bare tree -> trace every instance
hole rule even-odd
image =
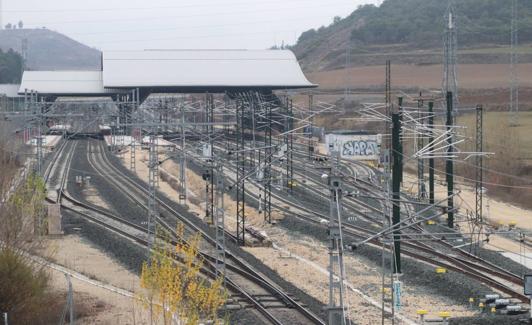
[[[19,172],[23,163],[22,157],[24,157],[23,147],[14,138],[13,128],[3,127],[0,136],[0,193],[2,200],[0,207],[0,310],[10,314],[10,318],[16,323],[35,323],[35,319],[46,307],[48,278],[44,265],[34,260],[30,255],[43,246],[36,232],[36,220],[40,220],[45,214],[45,188],[43,179],[33,174],[21,178]]]

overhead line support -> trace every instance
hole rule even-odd
[[[402,159],[403,151],[400,138],[401,136],[401,124],[400,113],[392,113],[392,158],[393,156],[392,172],[392,225],[396,228],[400,223],[401,206],[400,200],[402,176],[403,172],[403,163]],[[393,230],[394,256],[394,262],[393,264],[394,274],[401,274],[401,247],[400,240],[401,238],[399,230]]]
[[[433,156],[434,144],[433,146],[434,138],[434,102],[429,102],[428,106],[429,108],[429,120],[428,122],[430,131],[429,134],[429,143],[431,144],[429,150],[431,156],[429,159],[429,202],[432,206],[435,202],[435,161]]]
[[[446,125],[448,134],[447,137],[448,150],[447,148],[446,169],[447,193],[448,197],[447,212],[448,215],[447,222],[449,228],[454,228],[454,172],[453,155],[454,151],[453,142],[454,138],[453,134],[454,132],[453,127],[454,123],[453,118],[453,92],[447,92],[446,100],[447,102],[447,116]]]

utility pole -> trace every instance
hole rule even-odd
[[[401,135],[401,127],[400,113],[392,113],[392,155],[393,159],[392,172],[392,222],[394,226],[393,236],[394,242],[394,274],[401,274],[401,258],[400,235],[400,231],[394,229],[400,222],[400,215],[401,211],[400,200],[403,165],[402,160],[403,150],[400,139]]]
[[[68,286],[69,306],[69,315],[70,325],[74,325],[75,324],[74,317],[74,308],[73,293],[73,289],[71,279],[69,275],[67,275]]]
[[[272,223],[271,216],[271,194],[272,172],[271,168],[272,166],[272,108],[270,103],[266,103],[264,106],[265,110],[265,114],[266,120],[264,132],[265,149],[264,176],[264,187],[263,208],[264,220],[268,223]]]
[[[181,134],[181,145],[180,168],[180,175],[179,179],[180,185],[179,187],[180,191],[179,196],[179,200],[181,204],[186,204],[187,193],[186,176],[186,150],[185,145],[186,147],[185,123],[185,110],[184,103],[181,103],[181,124],[180,128]]]
[[[245,152],[245,131],[244,133],[245,117],[244,113],[245,107],[244,102],[240,99],[239,99],[236,106],[236,116],[237,122],[236,143],[237,141],[236,154],[237,169],[236,178],[236,189],[237,217],[236,215],[237,223],[236,233],[238,244],[244,246],[245,244],[245,171],[246,166],[245,161],[246,161]]]
[[[483,150],[483,105],[477,105],[476,110],[476,148],[475,150],[477,154],[475,158],[476,171],[475,194],[476,201],[475,208],[475,226],[482,230],[483,214],[483,171],[483,158],[482,154]]]
[[[423,111],[422,113],[422,108],[424,107],[423,102],[422,95],[421,92],[418,101],[418,123],[420,123],[421,130],[417,132],[417,151],[424,149],[424,130],[425,122],[424,124],[425,116]],[[418,157],[417,161],[418,165],[418,200],[421,201],[426,199],[425,177],[424,172],[425,174],[424,167],[424,160],[422,157]]]
[[[309,115],[309,121],[308,142],[308,160],[311,161],[313,156],[314,149],[313,142],[313,127],[314,129],[313,123],[314,119],[313,114],[313,96],[312,92],[308,95]]]
[[[133,126],[130,130],[131,137],[130,148],[130,169],[133,171],[137,170],[136,169],[136,134],[137,130]],[[140,105],[140,101],[139,90],[138,88],[132,91],[133,102],[132,103],[133,108],[129,118],[132,119],[132,114],[137,112]],[[141,129],[138,129],[139,132],[141,132]],[[134,123],[136,122],[134,121],[130,121]]]
[[[458,86],[456,66],[457,64],[457,31],[455,15],[453,5],[453,0],[448,0],[448,6],[445,17],[447,23],[444,36],[444,64],[443,62],[444,69],[442,85],[442,93],[452,92],[454,95],[454,99],[457,104],[458,100]]]
[[[290,97],[289,102],[289,137],[287,157],[289,160],[289,175],[288,173],[289,179],[289,183],[290,185],[289,188],[291,194],[293,192],[294,182],[293,159],[293,143],[294,137],[293,132],[294,126],[293,105],[293,101]]]
[[[446,174],[448,202],[447,210],[448,218],[448,227],[452,229],[454,228],[454,175],[453,156],[454,152],[453,143],[454,138],[453,121],[453,92],[447,92],[447,119],[446,123],[447,129],[447,143],[448,145],[446,163]]]
[[[343,258],[343,243],[341,213],[342,183],[341,177],[337,175],[337,171],[339,160],[339,152],[331,152],[331,161],[330,174],[328,178],[328,182],[330,193],[330,214],[328,228],[328,237],[330,241],[329,248],[329,301],[327,309],[328,311],[328,325],[345,325],[347,318],[344,304],[345,292],[344,288],[345,272]]]
[[[287,116],[285,120],[285,144],[287,148],[286,157],[286,175],[287,187],[290,193],[292,193],[293,183],[293,131],[292,133],[293,125],[293,100],[287,97],[286,100]]]
[[[249,98],[250,104],[250,112],[252,124],[252,148],[257,148],[256,134],[257,130],[257,125],[256,121],[257,113],[257,107],[258,95],[254,97],[254,94],[250,94]],[[255,166],[255,157],[256,155],[255,150],[251,150],[251,164],[254,168]]]
[[[158,156],[157,145],[156,126],[154,125],[151,129],[149,136],[149,161],[148,165],[149,169],[149,186],[148,209],[148,241],[149,245],[148,247],[150,254],[154,244],[156,235],[155,233],[156,227],[155,227],[157,220],[158,215],[157,208],[156,192],[157,184],[156,180],[158,177]]]
[[[212,94],[206,94],[206,123],[207,137],[206,150],[204,150],[204,157],[206,160],[206,170],[204,174],[204,179],[206,182],[206,212],[205,219],[208,224],[214,225],[214,199],[214,163],[213,158],[214,156],[213,135],[214,126],[210,123],[214,123],[214,99]]]
[[[348,38],[346,42],[346,51],[345,72],[346,70],[345,79],[345,84],[344,107],[344,111],[347,111],[348,98],[350,94],[350,76],[349,69],[351,65],[351,38],[349,35]]]
[[[403,163],[403,142],[401,136],[402,129],[400,132],[398,139],[398,146],[400,154],[398,156],[398,160],[399,164],[401,167],[401,171],[398,176],[399,176],[398,179],[401,184],[403,181],[403,175],[402,168],[404,164]],[[398,97],[399,120],[399,124],[402,128],[403,118],[403,97]],[[393,149],[393,140],[392,141],[392,151]],[[393,124],[392,126],[392,133],[393,133]],[[393,134],[392,134],[392,138],[393,138]]]
[[[36,147],[35,156],[35,162],[34,170],[37,175],[42,176],[43,154],[43,142],[42,127],[44,123],[44,114],[43,109],[44,103],[39,102],[39,97],[38,93],[31,90],[29,93],[26,89],[24,103],[25,101],[25,110],[31,111],[32,116],[36,118],[34,121],[36,121],[36,128],[35,143]],[[34,134],[33,133],[32,120],[27,127],[29,133],[28,138],[31,141]]]
[[[216,231],[216,250],[217,254],[216,265],[215,264],[217,275],[218,277],[222,277],[224,281],[224,287],[225,285],[225,221],[224,198],[225,189],[224,188],[224,181],[223,168],[221,164],[216,164],[216,195],[215,199],[216,211],[215,225]]]
[[[43,149],[44,143],[43,128],[45,123],[44,118],[44,112],[43,110],[44,106],[43,99],[39,104],[39,98],[37,92],[34,92],[34,104],[37,111],[38,118],[37,121],[38,124],[37,129],[37,159],[38,163],[37,174],[42,176],[44,160],[44,154]]]
[[[384,147],[386,151],[385,158],[385,171],[388,176],[390,172],[391,160],[391,138],[390,134],[391,124],[390,122],[391,118],[391,105],[392,107],[391,98],[391,61],[387,59],[386,63],[385,76],[385,104],[386,102],[385,111],[386,116],[385,127],[385,142]]]
[[[435,202],[435,167],[434,152],[433,154],[434,148],[434,143],[433,145],[434,139],[434,112],[433,108],[435,103],[431,101],[428,105],[429,109],[429,120],[428,122],[430,130],[429,137],[429,143],[431,144],[429,150],[430,157],[429,160],[429,202],[432,206]]]
[[[511,0],[511,11],[512,15],[511,22],[511,50],[510,54],[511,74],[510,97],[510,126],[517,126],[519,122],[518,120],[519,116],[519,81],[517,72],[518,56],[517,52],[518,42],[518,32],[519,28],[518,23],[518,0]]]
[[[400,223],[401,205],[400,201],[401,195],[401,184],[403,176],[403,147],[401,142],[402,124],[401,116],[402,112],[392,114],[392,154],[393,158],[392,175],[392,213],[393,235],[393,254],[392,295],[393,299],[392,306],[392,322],[395,323],[395,310],[401,308],[401,299],[402,283],[398,280],[402,272],[401,263],[401,233],[398,229]],[[400,107],[402,107],[402,99],[400,102]]]
[[[69,323],[70,325],[74,325],[75,324],[74,315],[74,306],[73,293],[73,289],[71,281],[71,277],[69,274],[65,274],[65,277],[67,281],[68,286],[67,301],[64,309],[63,310],[59,324],[62,325],[64,324],[67,312],[69,313]],[[5,323],[7,325],[7,318],[6,316]]]

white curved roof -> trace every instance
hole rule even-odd
[[[18,94],[18,89],[19,91],[20,85],[18,84],[0,84],[0,97],[5,95],[6,96],[10,98],[13,98],[20,97]]]
[[[103,57],[103,71],[25,71],[19,91],[22,95],[26,89],[36,91],[41,94],[60,95],[101,95],[117,93],[134,88],[146,88],[148,92],[176,92],[222,90],[234,88],[264,88],[272,90],[317,87],[306,79],[294,54],[287,50],[147,50],[143,51],[122,51],[104,52]]]
[[[121,51],[105,52],[103,58],[103,79],[105,87],[162,87],[191,88],[261,87],[274,89],[315,87],[305,77],[294,54],[287,50],[147,50],[143,51]]]
[[[102,71],[24,71],[22,81],[18,93],[23,94],[26,89],[36,91],[41,94],[70,95],[87,95],[108,94],[115,93],[117,90],[107,89],[103,87]]]

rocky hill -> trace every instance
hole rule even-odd
[[[25,38],[27,41],[27,61],[26,68],[32,70],[96,70],[100,69],[101,63],[101,55],[99,51],[78,42],[62,34],[46,29],[18,29],[14,30],[0,30],[0,47],[5,53],[10,49],[22,54],[23,43]]]
[[[437,0],[386,0],[379,6],[369,5],[361,6],[345,19],[335,18],[331,25],[309,30],[301,34],[296,45],[292,47],[306,71],[330,70],[344,67],[347,61],[354,65],[362,65],[383,64],[386,59],[392,59],[395,63],[416,64],[432,64],[441,62],[441,51],[446,20],[447,1]],[[461,63],[500,63],[508,61],[507,49],[510,39],[511,1],[505,0],[454,0],[454,9],[458,31],[458,44],[460,50],[469,49],[459,54]],[[532,43],[532,1],[519,1],[519,43]],[[522,61],[532,62],[532,53],[522,53]],[[470,51],[483,48],[483,51]],[[486,52],[486,48],[495,50]]]

